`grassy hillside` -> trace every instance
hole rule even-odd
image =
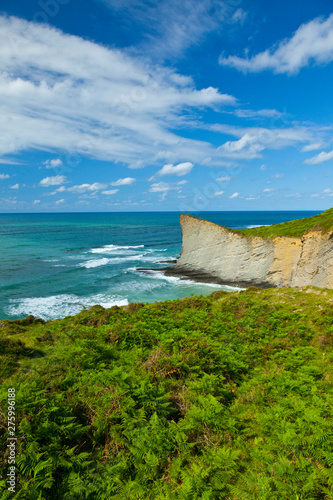
[[[295,237],[299,237],[310,230],[319,230],[325,232],[333,231],[333,208],[331,208],[318,215],[311,217],[287,222],[266,227],[262,226],[257,228],[235,230],[235,232],[240,233],[246,236],[259,236],[265,238],[272,238],[276,236]]]
[[[16,388],[18,486],[15,495],[7,491],[4,478],[0,484],[1,499],[14,498],[35,500],[98,499],[186,500],[209,499],[315,500],[333,499],[333,390],[333,291],[306,289],[252,289],[239,293],[216,292],[209,296],[107,309],[97,306],[74,317],[45,323],[29,317],[25,320],[0,322],[1,366],[3,383],[0,390],[2,414],[0,452],[7,450],[6,404],[8,387]],[[7,478],[6,453],[1,462],[1,476]]]

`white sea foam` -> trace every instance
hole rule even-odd
[[[144,248],[144,245],[128,246],[124,246],[116,245],[110,244],[112,245],[104,245],[103,247],[95,248],[92,249],[88,252],[93,253],[103,254],[124,253],[121,251],[126,250],[133,250],[140,248]]]
[[[106,308],[109,308],[115,305],[119,306],[128,304],[128,300],[116,295],[111,296],[104,294],[99,294],[86,297],[82,297],[72,294],[63,294],[46,297],[33,297],[21,299],[11,299],[9,307],[7,309],[7,313],[16,317],[23,315],[33,315],[36,317],[40,317],[46,320],[53,320],[59,318],[63,318],[69,315],[75,315],[85,308],[89,308],[98,304]]]
[[[100,258],[102,259],[89,260],[83,263],[79,264],[80,267],[84,267],[88,269],[102,266],[107,265],[111,259],[105,258]]]
[[[185,277],[179,276],[171,276],[165,275],[162,271],[156,270],[148,270],[145,274],[150,277],[154,279],[165,280],[173,284],[192,285],[200,285],[209,287],[218,288],[228,291],[238,291],[245,290],[245,288],[235,287],[213,283],[209,283],[201,282],[190,279],[181,279]]]

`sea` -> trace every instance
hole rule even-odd
[[[149,212],[119,213],[51,213],[29,214],[0,214],[0,319],[17,319],[32,315],[49,321],[75,314],[98,303],[106,308],[116,305],[125,305],[131,302],[152,302],[199,295],[207,295],[216,290],[236,290],[234,288],[211,284],[205,284],[164,275],[161,269],[179,257],[182,243],[179,212]],[[235,229],[274,224],[316,215],[319,211],[229,211],[225,212],[196,212],[192,215]],[[153,269],[147,273],[140,272],[140,268]]]

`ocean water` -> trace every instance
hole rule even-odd
[[[124,305],[130,302],[151,302],[200,294],[206,295],[216,290],[232,288],[218,285],[197,283],[174,277],[165,277],[159,269],[169,264],[160,262],[176,259],[179,255],[181,247],[181,231],[178,212],[135,213],[75,213],[41,214],[0,214],[0,319],[11,319],[22,318],[30,314],[47,319],[55,319],[75,314],[98,303],[108,308],[114,305]],[[257,212],[197,212],[193,215],[233,228],[268,225],[311,216],[320,212],[301,211]],[[154,268],[153,272],[146,274],[139,272],[136,268]]]

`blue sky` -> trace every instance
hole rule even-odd
[[[259,0],[91,0],[2,0],[0,14],[0,212],[214,210],[321,210],[333,206],[332,168],[333,164],[333,8],[330,0],[301,0],[270,2]]]

